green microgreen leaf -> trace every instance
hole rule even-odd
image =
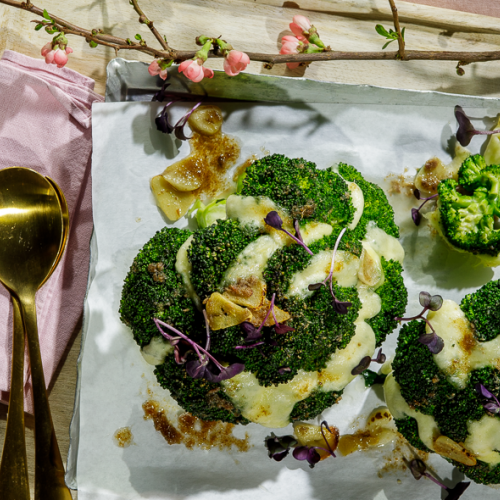
[[[36,25],[35,30],[38,31],[43,27],[43,24],[41,23]]]
[[[46,9],[44,9],[43,13],[43,17],[47,20],[53,22],[53,20],[50,16]]]

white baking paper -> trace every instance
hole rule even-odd
[[[248,431],[253,447],[247,452],[187,449],[182,445],[169,445],[143,416],[142,404],[148,399],[157,399],[173,412],[176,408],[165,391],[156,384],[152,366],[145,363],[128,329],[120,321],[118,313],[122,284],[136,253],[166,222],[154,203],[149,186],[149,179],[189,152],[189,146],[155,130],[154,119],[162,105],[157,103],[115,103],[93,105],[93,207],[97,244],[95,276],[88,295],[89,319],[84,343],[81,381],[80,434],[77,475],[80,500],[151,499],[172,499],[206,500],[217,499],[362,500],[437,499],[442,497],[441,489],[425,478],[417,482],[407,470],[383,471],[391,456],[390,447],[362,452],[321,462],[313,470],[289,457],[280,463],[269,460],[262,441],[270,431],[257,425],[240,426],[234,431],[239,437]],[[447,149],[456,126],[452,108],[434,107],[329,104],[299,105],[225,103],[220,105],[225,114],[224,131],[239,138],[242,148],[241,161],[253,155],[264,156],[267,152],[307,158],[323,169],[341,161],[354,165],[371,181],[387,187],[384,178],[390,173],[412,172],[435,154],[446,161],[450,158]],[[400,195],[388,198],[397,207],[397,220],[401,227],[401,240],[406,250],[405,278],[409,293],[407,316],[419,313],[418,292],[425,290],[459,302],[463,296],[500,274],[478,265],[476,260],[449,250],[439,238],[431,237],[424,224],[418,229],[411,223],[409,208],[416,201]],[[338,426],[341,432],[352,432],[376,406],[383,404],[380,389],[367,391],[359,377],[346,390],[341,402],[324,415],[330,424]],[[447,485],[454,484],[464,477],[439,457],[432,455],[427,462]],[[499,492],[493,488],[472,484],[463,498],[497,499]],[[113,435],[120,427],[131,427],[134,443],[125,449],[115,446]],[[397,334],[393,333],[384,345],[384,352],[393,355]],[[179,118],[188,107],[176,104],[172,109],[173,120]],[[485,138],[476,137],[469,148],[477,153]],[[495,117],[499,109],[488,109],[485,114]],[[173,225],[183,227],[187,222],[183,220]],[[291,427],[276,432],[291,433]]]

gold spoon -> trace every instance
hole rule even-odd
[[[71,499],[71,495],[64,482],[64,468],[53,429],[40,354],[36,319],[35,294],[38,289],[46,280],[60,254],[61,245],[64,238],[63,220],[61,203],[52,184],[41,175],[31,170],[18,167],[13,167],[0,171],[0,280],[19,301],[20,310],[27,336],[33,385],[35,416],[36,461],[35,468],[35,499]],[[0,480],[4,482],[5,490],[0,490],[3,498],[21,498],[26,490],[15,491],[16,486],[23,485],[23,478],[16,484],[9,480],[9,476],[4,477],[3,468]],[[26,463],[24,450],[24,463],[21,457],[21,475],[25,477]],[[22,351],[23,341],[17,344]],[[21,446],[24,441],[24,432],[22,435]]]

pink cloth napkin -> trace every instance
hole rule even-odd
[[[36,297],[38,325],[41,351],[46,383],[49,384],[60,362],[66,346],[74,333],[81,317],[86,289],[89,263],[89,242],[93,226],[92,219],[90,162],[91,154],[91,107],[93,102],[100,102],[104,99],[93,91],[94,81],[70,69],[47,65],[42,58],[38,60],[10,51],[5,51],[0,62],[0,169],[13,166],[21,166],[31,168],[54,179],[62,190],[67,200],[70,216],[70,233],[65,254],[49,281],[41,288]],[[0,284],[0,401],[8,403],[12,344],[12,313],[10,296],[4,287]],[[25,388],[25,409],[32,413],[31,386],[28,376]]]
[[[449,9],[495,17],[500,17],[500,0],[406,0],[413,3]]]

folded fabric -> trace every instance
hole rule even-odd
[[[500,17],[500,0],[487,0],[489,1],[481,0],[405,0],[414,3],[430,6],[454,10],[489,16],[496,17]]]
[[[89,266],[89,242],[92,230],[91,183],[90,168],[91,146],[91,108],[93,102],[100,102],[104,99],[93,91],[94,81],[72,70],[48,65],[42,59],[38,60],[7,50],[0,61],[0,169],[13,166],[19,166],[31,168],[54,179],[63,191],[68,203],[70,218],[70,231],[66,251],[57,269],[36,295],[37,313],[41,352],[46,382],[48,387],[66,348],[77,327],[82,314]],[[8,402],[12,345],[12,312],[10,296],[6,289],[0,284],[0,402]],[[27,374],[25,389],[25,410],[32,413],[31,384]]]

